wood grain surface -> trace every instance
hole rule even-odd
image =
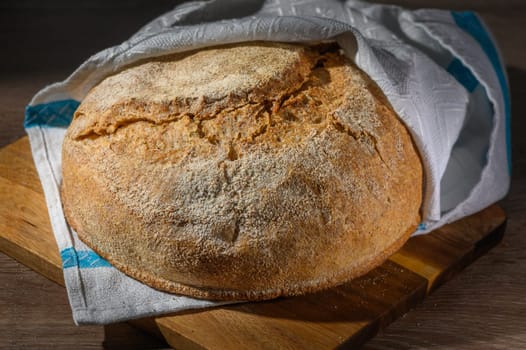
[[[502,244],[462,272],[459,276],[434,292],[426,301],[367,344],[366,348],[374,349],[409,348],[430,348],[474,349],[487,348],[509,349],[526,347],[526,256],[525,252],[526,244],[526,139],[523,135],[526,130],[526,122],[522,116],[526,113],[526,48],[524,44],[526,16],[526,3],[517,0],[467,1],[415,1],[397,1],[406,6],[435,7],[478,10],[493,32],[503,51],[510,81],[512,97],[513,175],[511,192],[502,203],[509,217],[507,233]],[[63,79],[86,57],[100,49],[122,41],[152,17],[171,7],[171,2],[164,1],[158,5],[120,8],[125,2],[115,2],[115,6],[102,6],[102,1],[96,1],[93,9],[83,0],[76,8],[64,1],[49,1],[54,9],[32,9],[43,4],[30,1],[22,1],[5,8],[10,2],[0,4],[0,41],[4,47],[0,60],[0,145],[11,143],[23,135],[22,123],[24,106],[34,93],[47,83]],[[62,288],[0,253],[0,349],[87,349],[116,348],[159,349],[167,346],[125,324],[108,327],[75,327],[72,322],[66,296]]]

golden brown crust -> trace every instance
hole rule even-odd
[[[115,267],[130,276],[154,288],[165,291],[194,297],[203,299],[216,300],[260,301],[280,297],[295,296],[318,291],[337,286],[351,280],[363,275],[382,264],[386,260],[393,254],[401,248],[414,231],[413,227],[404,234],[399,237],[398,240],[377,255],[370,257],[361,261],[352,261],[346,270],[338,272],[331,276],[322,276],[317,280],[306,280],[294,285],[289,285],[276,289],[237,290],[204,288],[179,283],[158,277],[113,260],[111,256],[107,256],[104,252],[94,251],[107,260]],[[89,243],[89,237],[78,235],[84,242]]]
[[[258,300],[313,291],[339,284],[364,273],[380,263],[401,246],[418,225],[422,191],[422,168],[409,134],[374,83],[334,47],[322,46],[312,48],[281,44],[253,43],[208,49],[140,64],[108,78],[92,90],[78,109],[64,141],[62,196],[66,218],[84,242],[125,273],[156,288],[200,298],[231,300]]]

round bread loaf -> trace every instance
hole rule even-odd
[[[256,42],[210,48],[141,62],[108,77],[90,91],[76,112],[64,139],[62,159],[62,200],[67,220],[85,243],[123,272],[155,288],[199,298],[231,300],[257,300],[315,291],[340,284],[365,273],[381,263],[404,243],[419,224],[422,193],[422,165],[410,135],[377,86],[334,45],[306,46]]]

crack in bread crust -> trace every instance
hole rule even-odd
[[[254,95],[253,91],[245,91],[238,95],[246,94],[244,97],[228,95],[218,101],[204,102],[207,98],[201,98],[201,103],[207,106],[193,113],[187,111],[190,104],[186,98],[177,98],[168,101],[154,102],[132,98],[114,104],[99,117],[93,118],[91,122],[81,128],[76,127],[72,133],[72,139],[80,141],[87,138],[91,139],[116,133],[121,129],[138,122],[143,122],[158,126],[179,121],[185,117],[190,119],[189,128],[195,127],[196,135],[214,144],[219,140],[224,140],[226,135],[209,133],[204,125],[214,124],[209,121],[216,119],[235,118],[241,115],[245,119],[251,118],[256,120],[261,117],[266,118],[266,123],[261,125],[250,135],[245,136],[251,140],[269,131],[271,127],[278,127],[285,122],[305,123],[310,121],[305,119],[301,120],[295,117],[294,107],[289,107],[296,101],[306,100],[301,107],[310,104],[318,105],[331,103],[327,99],[323,101],[313,100],[309,93],[327,83],[323,78],[329,76],[324,66],[324,62],[329,61],[334,65],[342,65],[341,58],[337,53],[337,49],[333,45],[330,50],[324,47],[324,54],[314,55],[313,52],[319,52],[322,48],[310,51],[304,55],[302,64],[310,67],[304,70],[305,76],[300,76],[296,84],[285,91],[277,91],[272,95],[265,94],[253,100],[247,98]],[[88,112],[83,108],[79,108],[75,114],[76,122],[87,117]],[[310,122],[314,124],[322,123],[323,115]],[[232,106],[230,102],[224,100],[236,100],[237,104]],[[231,145],[238,140],[229,140],[225,143]],[[114,86],[100,87],[110,89]],[[90,113],[100,113],[96,111]]]
[[[111,105],[107,110],[91,109],[89,98],[87,105],[78,109],[75,114],[75,123],[70,138],[79,141],[115,134],[136,123],[149,124],[162,127],[168,124],[183,124],[192,142],[187,142],[177,153],[188,153],[195,147],[207,149],[210,145],[225,149],[229,160],[235,160],[243,156],[244,145],[262,141],[274,144],[300,143],[313,132],[318,133],[331,125],[357,139],[362,139],[374,145],[375,151],[381,156],[376,146],[376,136],[370,132],[371,126],[361,124],[367,117],[357,121],[341,121],[334,113],[347,97],[341,84],[333,83],[328,68],[337,72],[332,74],[344,74],[346,60],[335,45],[325,45],[301,50],[299,59],[302,75],[296,76],[292,87],[288,86],[286,90],[271,90],[267,93],[258,95],[253,92],[258,88],[250,87],[249,91],[239,91],[231,92],[220,99],[206,102],[206,97],[194,98],[201,101],[201,108],[192,113],[187,110],[191,104],[189,98],[176,96],[173,100],[153,101],[143,100],[133,97]],[[112,90],[114,86],[101,84],[100,90]],[[180,158],[165,157],[164,161],[178,162]],[[229,100],[234,100],[238,103],[232,106]],[[91,119],[89,123],[82,122],[87,118]],[[205,145],[198,138],[207,141]]]

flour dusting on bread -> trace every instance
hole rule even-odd
[[[126,273],[157,288],[200,298],[257,300],[318,290],[342,283],[362,274],[380,263],[403,244],[418,224],[422,192],[422,166],[408,132],[376,85],[333,45],[308,46],[257,42],[223,46],[164,57],[137,64],[107,78],[92,90],[77,110],[64,142],[62,195],[67,220],[87,244]]]

